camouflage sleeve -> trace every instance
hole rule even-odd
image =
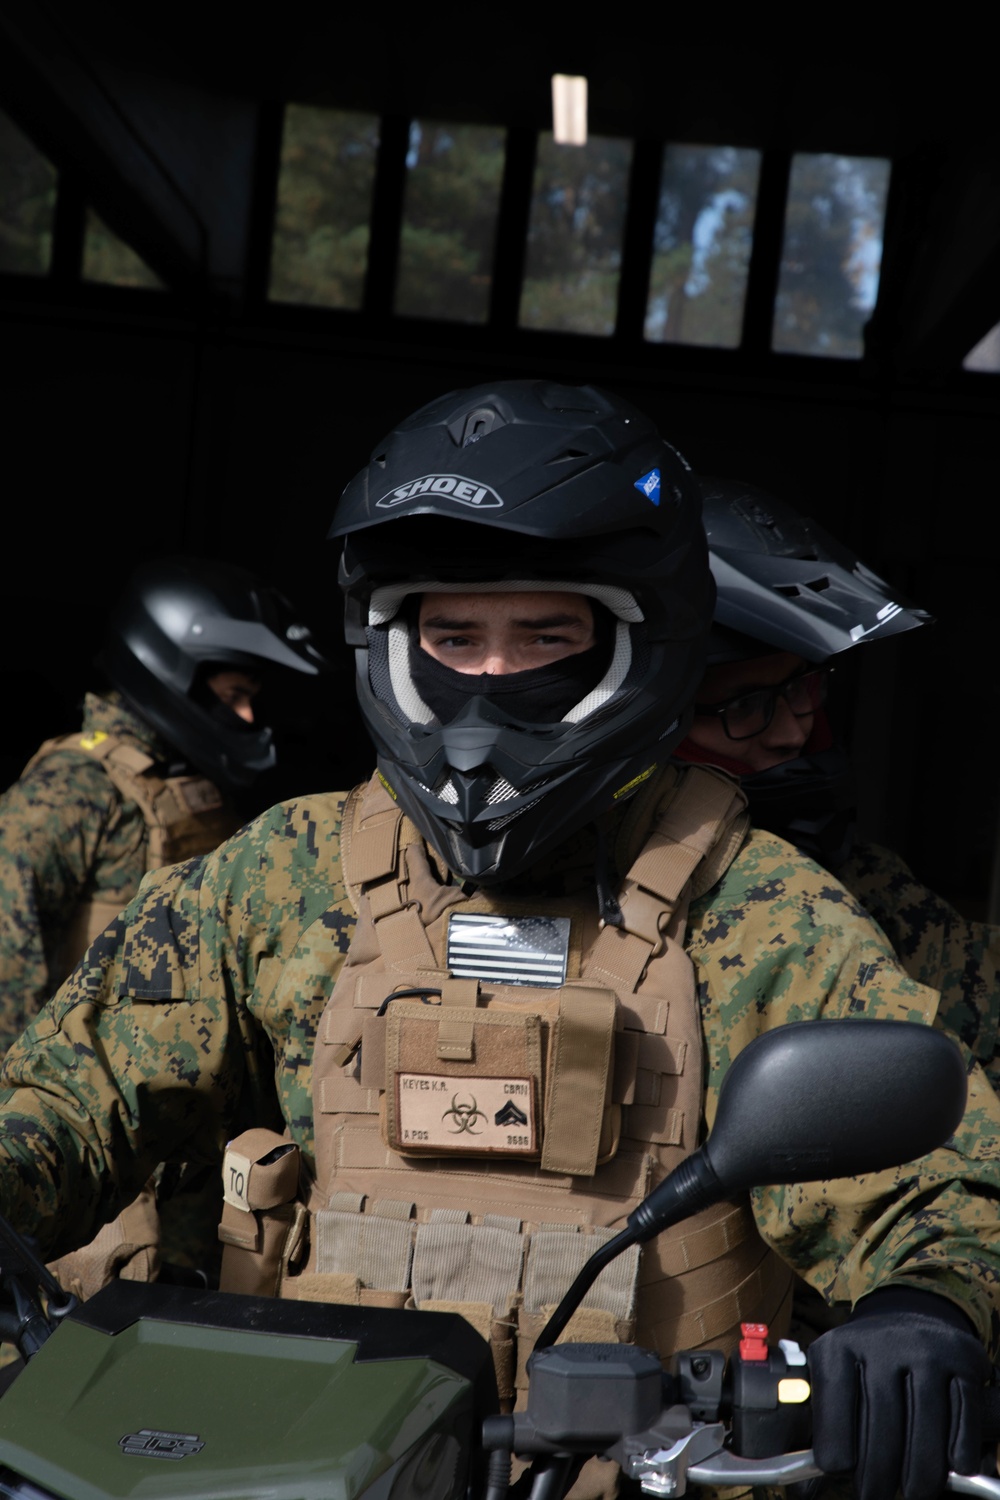
[[[852,1016],[934,1022],[938,996],[900,971],[886,941],[848,892],[823,870],[771,836],[756,832],[719,887],[692,906],[690,951],[696,967],[707,1050],[709,1124],[714,1116],[720,1083],[732,1059],[756,1034],[789,1021]],[[946,1295],[964,1307],[991,1348],[1000,1334],[1000,1103],[969,1055],[970,1100],[961,1127],[943,1148],[908,1166],[865,1178],[762,1189],[753,1194],[754,1213],[762,1236],[829,1301],[854,1301],[886,1282],[910,1284]]]
[[[59,755],[51,757],[6,791],[0,801],[0,1056],[56,988],[49,980],[54,950],[88,884],[106,830],[115,817],[121,799],[99,766],[82,758]],[[134,893],[139,874],[126,899]]]
[[[1000,1003],[1000,927],[963,917],[953,906],[920,883],[900,857],[877,844],[858,844],[837,875],[883,930],[907,973],[919,982],[940,991],[939,1020],[968,1046],[996,1086],[1000,1086],[1000,1059],[995,1059]]]
[[[61,1254],[88,1240],[99,1224],[113,1218],[160,1162],[218,1163],[227,1140],[251,1124],[283,1128],[274,1076],[283,1050],[280,1017],[260,1023],[271,971],[279,969],[285,948],[326,907],[331,894],[315,819],[297,817],[293,808],[275,808],[207,857],[150,873],[135,900],[88,952],[83,962],[9,1053],[0,1074],[0,1207],[20,1228],[36,1235],[48,1255]]]

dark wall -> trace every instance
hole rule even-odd
[[[0,612],[5,642],[10,759],[62,726],[85,684],[106,612],[128,570],[145,555],[184,549],[241,562],[276,583],[296,601],[342,666],[333,686],[312,702],[313,725],[289,729],[284,774],[261,791],[268,796],[361,776],[370,756],[354,710],[350,663],[341,645],[333,547],[323,542],[338,491],[396,419],[442,391],[499,375],[544,374],[608,384],[649,412],[698,469],[762,483],[811,513],[940,619],[935,629],[853,654],[843,715],[851,720],[867,825],[915,860],[924,876],[973,910],[985,901],[998,819],[991,726],[1000,718],[994,659],[998,525],[993,464],[996,400],[987,377],[978,392],[909,390],[859,381],[833,361],[764,382],[728,376],[723,360],[684,371],[665,350],[662,371],[610,365],[593,344],[534,355],[530,347],[485,354],[427,343],[393,343],[247,318],[208,328],[137,294],[121,293],[94,307],[40,308],[9,299],[3,313],[8,542]]]

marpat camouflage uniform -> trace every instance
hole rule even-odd
[[[0,798],[0,1056],[60,986],[79,954],[65,940],[76,908],[88,900],[123,909],[137,892],[151,858],[149,829],[141,808],[115,785],[98,758],[71,743],[44,757]],[[177,1265],[210,1266],[217,1258],[216,1230],[220,1195],[216,1175],[206,1182],[189,1168],[179,1186],[172,1181],[168,1208],[161,1194],[163,1258]],[[131,709],[118,691],[86,696],[81,741],[112,737],[164,764],[177,760],[177,752]],[[218,819],[232,833],[238,825],[238,816],[224,809]]]
[[[965,1043],[982,1066],[995,1089],[1000,1090],[1000,1058],[997,1033],[1000,1020],[1000,927],[963,917],[949,903],[922,884],[898,855],[875,843],[858,843],[836,874],[885,933],[906,972],[920,983],[941,991],[938,1020]]]
[[[22,1229],[36,1234],[49,1255],[69,1249],[119,1210],[162,1160],[220,1162],[226,1142],[251,1125],[289,1130],[310,1166],[313,1156],[312,1058],[319,1018],[351,939],[354,918],[341,876],[339,841],[343,796],[332,793],[276,807],[210,856],[148,875],[139,896],[12,1049],[0,1077],[0,1205]],[[886,944],[841,885],[770,834],[754,833],[719,884],[691,906],[687,948],[695,968],[707,1050],[707,1119],[712,1122],[720,1083],[732,1059],[755,1035],[787,1021],[856,1015],[931,1021],[938,997],[899,972]],[[889,1279],[935,1291],[959,1301],[991,1348],[1000,1329],[1000,1105],[978,1068],[971,1068],[969,1110],[951,1142],[916,1165],[855,1180],[760,1190],[752,1199],[759,1230],[793,1267],[831,1298],[852,1301]],[[293,955],[306,978],[291,1004],[274,1001],[283,965]],[[592,881],[593,853],[576,874]]]
[[[62,937],[79,902],[90,895],[123,907],[133,898],[146,871],[146,824],[137,804],[125,801],[98,762],[84,751],[66,751],[45,759],[0,796],[0,1051],[6,1050],[68,975],[58,961]],[[117,692],[102,697],[87,694],[81,735],[85,737],[100,732],[117,737],[158,758],[170,759],[173,753],[148,725],[131,712]]]

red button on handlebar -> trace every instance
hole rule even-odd
[[[766,1362],[768,1358],[768,1352],[767,1343],[769,1330],[767,1324],[757,1323],[741,1323],[741,1330],[742,1337],[739,1344],[739,1353],[742,1360],[750,1362]]]

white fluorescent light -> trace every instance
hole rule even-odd
[[[585,146],[587,139],[587,77],[558,74],[553,74],[552,79],[553,130],[555,143]]]

